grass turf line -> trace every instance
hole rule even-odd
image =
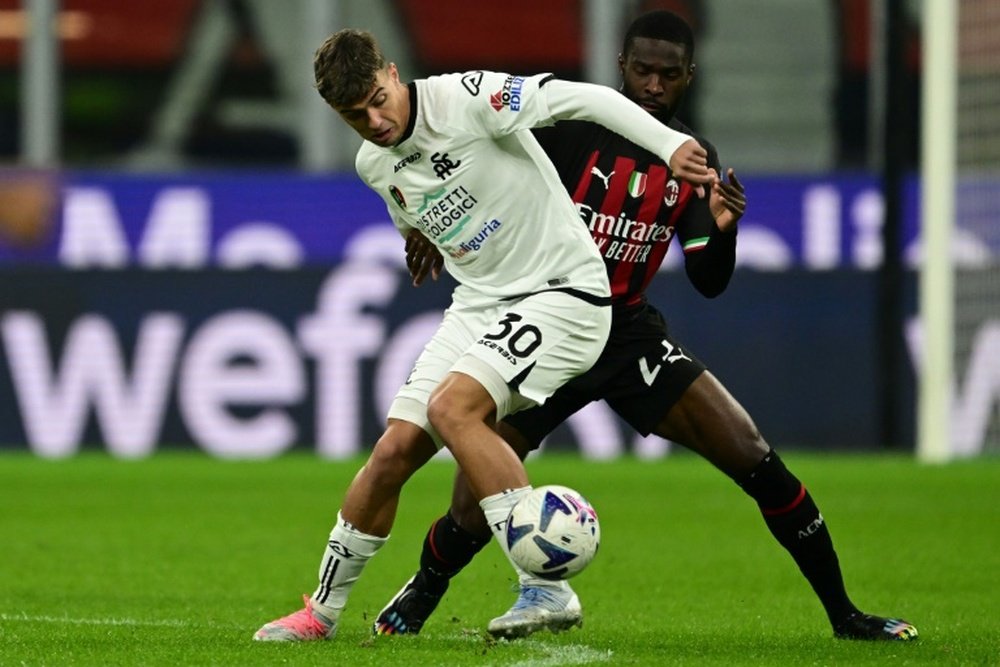
[[[94,453],[55,463],[13,453],[0,457],[0,664],[107,665],[256,664],[443,665],[886,664],[996,664],[1000,657],[1000,625],[995,597],[1000,587],[1000,461],[991,458],[939,467],[923,467],[904,457],[785,454],[785,458],[814,494],[832,531],[852,597],[867,612],[902,615],[917,625],[923,638],[913,645],[833,641],[823,612],[789,558],[770,537],[751,500],[698,457],[679,455],[651,464],[628,459],[596,463],[552,454],[529,462],[533,483],[563,483],[578,489],[596,506],[602,522],[603,544],[595,561],[574,583],[586,609],[584,629],[517,642],[494,642],[484,632],[485,624],[513,602],[512,578],[498,548],[491,544],[457,580],[420,637],[372,638],[368,630],[375,614],[413,571],[426,525],[445,509],[453,465],[435,462],[419,472],[405,488],[392,538],[357,583],[336,640],[310,645],[263,645],[249,640],[258,625],[296,608],[314,585],[321,551],[343,493],[362,460],[326,463],[301,453],[266,462],[223,462],[193,453],[163,453],[142,461],[119,461]]]

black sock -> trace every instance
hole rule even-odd
[[[836,626],[852,613],[857,611],[846,592],[838,560],[828,528],[816,505],[802,483],[788,469],[772,449],[749,475],[737,483],[757,502],[766,524],[776,539],[791,555],[819,598],[832,624]]]
[[[465,567],[472,559],[490,540],[491,536],[479,537],[467,531],[458,525],[449,512],[432,524],[424,540],[420,563],[420,573],[426,584],[431,588],[442,592],[447,588],[449,580]]]

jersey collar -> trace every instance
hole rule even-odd
[[[417,110],[417,87],[415,82],[411,81],[407,85],[410,103],[409,116],[405,130],[398,141],[394,146],[398,146],[408,140],[412,134],[415,126]]]

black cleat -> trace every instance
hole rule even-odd
[[[848,616],[834,627],[834,637],[842,639],[867,640],[910,641],[918,640],[918,632],[915,626],[904,620],[892,618],[886,618],[865,614],[861,612],[854,612]]]
[[[403,634],[418,634],[427,619],[433,612],[449,586],[446,579],[444,585],[433,588],[428,585],[421,572],[417,572],[380,612],[373,625],[373,634],[380,635]]]

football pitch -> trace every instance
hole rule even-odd
[[[224,462],[193,453],[164,453],[133,463],[91,453],[55,463],[19,454],[0,455],[0,665],[485,665],[508,666],[603,665],[1000,664],[1000,460],[992,458],[928,468],[900,456],[784,454],[790,468],[806,482],[830,526],[853,600],[867,612],[902,616],[920,628],[920,642],[875,644],[834,640],[821,607],[787,555],[770,536],[752,502],[737,487],[696,456],[677,455],[658,462],[586,462],[574,457],[547,455],[528,462],[533,484],[562,483],[578,489],[596,506],[604,536],[595,562],[573,582],[584,604],[584,627],[560,634],[540,633],[524,641],[493,641],[485,632],[486,623],[513,603],[512,578],[497,545],[490,545],[457,580],[419,637],[371,637],[372,618],[414,571],[426,526],[447,506],[453,465],[433,461],[407,484],[391,540],[370,564],[354,591],[335,640],[295,646],[250,641],[259,625],[301,606],[301,593],[312,592],[324,543],[345,488],[362,461],[325,462],[301,453],[266,462]]]

